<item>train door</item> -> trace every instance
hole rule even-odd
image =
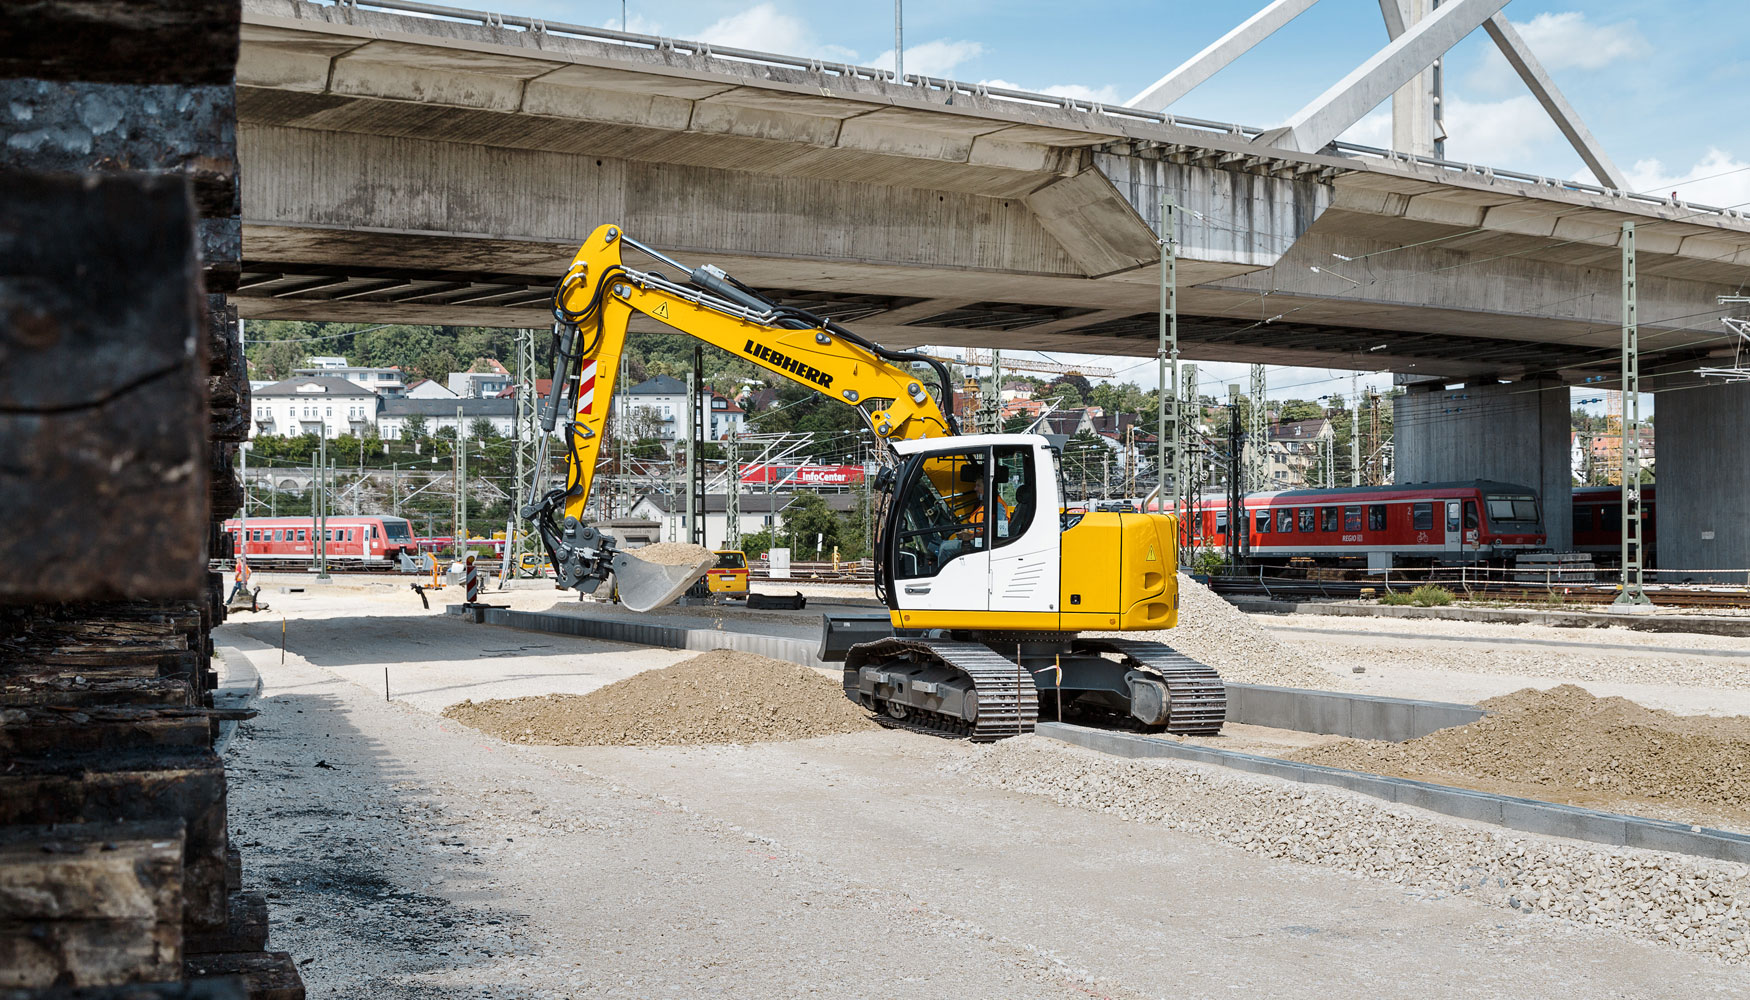
[[[1478,502],[1474,499],[1466,499],[1463,503],[1463,538],[1465,546],[1474,555],[1480,551],[1481,543],[1481,529]]]
[[[1464,539],[1462,527],[1461,501],[1454,499],[1444,500],[1445,549],[1451,552],[1461,552],[1464,548]]]

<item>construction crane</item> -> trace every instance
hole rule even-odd
[[[675,566],[642,560],[585,520],[584,513],[630,319],[638,313],[857,409],[886,454],[874,486],[876,587],[888,614],[836,625],[829,615],[822,636],[822,659],[843,659],[846,695],[895,724],[988,740],[1031,731],[1042,699],[1066,715],[1125,719],[1132,725],[1184,734],[1218,732],[1225,716],[1225,691],[1217,672],[1157,642],[1079,635],[1166,629],[1177,624],[1176,518],[1165,514],[1064,513],[1055,456],[1044,437],[1024,434],[961,435],[953,411],[954,387],[947,365],[921,355],[886,349],[825,318],[774,303],[713,266],[691,268],[638,243],[610,224],[591,234],[555,289],[554,380],[543,409],[544,443],[562,421],[570,471],[565,486],[530,496],[521,513],[534,523],[562,587],[591,590],[613,574],[625,606],[640,612],[668,603],[689,587],[713,562],[709,552]],[[682,281],[625,266],[622,247],[655,258]],[[935,397],[912,366],[919,363],[934,371]]]

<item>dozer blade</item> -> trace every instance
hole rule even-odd
[[[671,603],[702,577],[717,560],[716,553],[708,553],[694,564],[664,565],[641,560],[627,551],[615,553],[612,564],[620,602],[631,611],[645,612]]]

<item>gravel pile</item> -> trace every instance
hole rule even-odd
[[[625,551],[632,556],[646,562],[667,566],[683,566],[698,563],[703,560],[715,561],[714,553],[705,547],[689,543],[669,542],[660,542]]]
[[[798,739],[875,728],[875,724],[863,710],[846,699],[839,684],[815,670],[793,663],[733,650],[715,650],[660,670],[647,671],[583,695],[559,694],[475,703],[467,700],[444,710],[445,716],[513,743],[554,745],[622,745],[633,746],[742,743]]]
[[[1534,837],[1447,820],[1338,789],[1286,784],[1179,762],[1122,760],[1028,735],[981,748],[949,768],[980,784],[1039,796],[1064,805],[1203,835],[1263,856],[1331,867],[1397,883],[1430,897],[1457,895],[1501,906],[1504,911],[1615,928],[1640,938],[1742,964],[1750,958],[1750,867],[1652,851],[1597,847]]]
[[[1475,723],[1443,730],[1403,743],[1346,740],[1297,751],[1288,758],[1311,763],[1495,790],[1490,784],[1498,782],[1683,805],[1750,807],[1750,718],[1679,715],[1642,706],[1619,697],[1598,698],[1571,684],[1545,691],[1527,689],[1481,703],[1491,714]]]
[[[1277,641],[1241,611],[1183,573],[1178,577],[1180,600],[1178,623],[1174,629],[1150,632],[1100,633],[1105,635],[1161,642],[1192,658],[1216,668],[1225,681],[1305,688],[1330,689],[1338,687],[1341,678]]]

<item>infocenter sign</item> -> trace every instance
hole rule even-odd
[[[863,467],[851,465],[742,466],[741,483],[749,484],[836,486],[854,485],[863,481],[865,474]]]

